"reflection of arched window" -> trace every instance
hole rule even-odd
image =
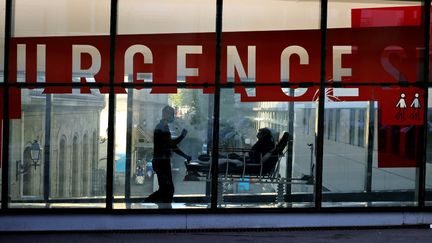
[[[96,186],[95,183],[97,183],[96,180],[96,172],[98,165],[97,166],[98,150],[98,138],[95,131],[93,131],[92,139],[91,141],[92,145],[92,149],[90,154],[91,158],[91,181],[92,195],[95,195]]]
[[[65,189],[66,181],[65,183],[66,177],[66,140],[64,136],[60,139],[59,149],[59,153],[58,170],[58,196],[60,197],[64,197],[66,196]]]
[[[31,174],[32,168],[29,168],[23,175],[23,195],[32,195],[32,187],[31,189],[32,182],[32,178]],[[24,162],[23,164],[27,165],[31,163],[31,158],[30,147],[26,147],[24,150],[24,152],[23,156]]]
[[[95,131],[93,132],[92,147],[93,145],[92,151],[92,155],[91,153],[92,159],[92,171],[96,170],[97,168],[98,148],[97,149],[98,143],[98,138]]]
[[[89,149],[88,136],[86,133],[83,138],[83,149],[82,168],[82,192],[84,195],[88,195],[89,175],[90,160],[89,159]]]
[[[73,139],[72,152],[72,196],[79,196],[79,178],[80,180],[79,173],[79,168],[78,149],[78,137],[76,136],[75,135]]]

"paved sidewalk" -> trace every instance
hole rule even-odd
[[[25,242],[26,243],[40,242],[47,243],[65,243],[74,242],[85,243],[90,242],[94,243],[129,242],[198,242],[269,242],[273,243],[282,242],[315,242],[383,242],[387,243],[404,242],[432,242],[432,229],[408,228],[393,228],[389,229],[342,229],[320,230],[316,229],[261,231],[257,230],[245,231],[215,232],[210,231],[188,232],[61,232],[57,233],[53,232],[43,233],[0,233],[0,242],[5,243]]]

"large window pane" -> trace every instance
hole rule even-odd
[[[23,89],[15,95],[19,98],[16,109],[20,110],[19,116],[11,120],[10,141],[9,147],[11,152],[9,164],[10,168],[10,207],[51,207],[105,207],[106,161],[106,131],[99,129],[106,126],[107,120],[101,118],[103,111],[106,107],[105,96],[100,94],[44,94],[42,89]]]
[[[60,0],[56,1],[42,0],[35,1],[29,0],[21,0],[14,2],[14,28],[13,32],[15,37],[55,36],[73,36],[109,34],[110,14],[110,0]]]
[[[187,170],[185,163],[185,157],[190,156],[193,162],[208,154],[212,140],[212,127],[213,95],[204,94],[198,89],[180,89],[174,94],[152,94],[149,89],[133,90],[128,88],[128,95],[116,95],[117,110],[116,115],[116,149],[114,183],[114,196],[119,203],[114,204],[114,208],[165,208],[169,207],[176,208],[205,208],[209,206],[210,186],[209,163],[205,164],[205,173],[199,174],[192,170]],[[167,180],[172,180],[174,188],[174,198],[167,201],[163,200],[165,196],[169,197],[169,192],[165,191],[166,185],[159,186]],[[166,118],[167,106],[173,107],[173,122]],[[160,196],[152,196],[156,200],[143,200],[159,189]],[[182,136],[183,128],[187,131],[186,136]],[[184,137],[177,143],[176,141],[179,137]],[[169,131],[170,137],[164,137]],[[159,152],[161,148],[167,151]],[[178,153],[176,148],[182,151]],[[166,174],[168,178],[163,178]]]
[[[221,79],[222,83],[241,83],[272,84],[255,88],[236,87],[234,90],[222,88],[220,110],[220,152],[222,157],[242,159],[250,164],[259,163],[268,159],[257,159],[267,153],[263,151],[257,153],[249,150],[259,147],[262,142],[257,140],[257,136],[267,129],[271,130],[273,143],[283,145],[283,153],[277,156],[278,166],[270,169],[274,173],[271,177],[263,166],[259,169],[250,167],[242,171],[230,172],[229,168],[240,164],[232,162],[220,165],[218,202],[220,207],[240,207],[246,205],[250,207],[306,207],[313,206],[314,199],[313,194],[313,181],[316,105],[313,101],[316,88],[304,89],[281,88],[280,83],[291,84],[305,82],[319,83],[320,51],[320,1],[286,1],[256,0],[252,1],[230,0],[223,3],[223,26]],[[283,136],[286,131],[290,135],[287,144],[283,144]],[[295,96],[304,102],[286,102]],[[304,177],[311,180],[293,180]],[[248,175],[243,178],[243,172]]]
[[[326,81],[330,83],[365,82],[371,83],[398,82],[417,82],[422,80],[422,57],[421,51],[424,47],[424,32],[421,26],[423,16],[421,1],[389,1],[385,0],[367,1],[349,1],[329,0],[328,9],[327,58],[327,74]],[[351,92],[343,94],[348,96],[359,95]],[[336,89],[334,95],[339,96]]]
[[[211,189],[206,177],[197,178],[188,175],[184,162],[185,158],[174,154],[170,159],[161,162],[158,154],[153,153],[160,146],[158,137],[154,135],[161,120],[163,108],[168,105],[175,109],[175,120],[167,129],[173,140],[181,136],[183,128],[189,131],[178,147],[194,160],[200,155],[208,152],[211,143],[213,95],[204,95],[202,89],[178,89],[174,87],[179,83],[209,84],[214,82],[215,42],[216,0],[161,1],[150,0],[140,1],[127,0],[119,1],[118,20],[117,52],[124,56],[122,64],[116,67],[116,82],[129,82],[139,85],[143,83],[164,84],[171,84],[172,88],[156,86],[151,91],[147,89],[128,89],[127,95],[117,95],[116,128],[116,154],[114,182],[114,196],[118,204],[114,204],[114,208],[156,208],[161,207],[178,208],[209,207]],[[172,179],[174,187],[173,199],[155,200],[148,199],[145,203],[140,203],[155,191],[167,189],[167,186],[157,184],[162,181],[168,181]],[[165,168],[155,173],[161,166]],[[165,204],[154,204],[159,201]],[[170,184],[168,190],[173,190]],[[164,175],[169,178],[163,180]]]
[[[106,131],[100,129],[102,110],[106,107],[105,96],[96,90],[65,87],[48,87],[43,89],[23,89],[14,94],[19,113],[18,118],[11,121],[11,142],[9,146],[12,150],[9,163],[11,170],[10,178],[12,207],[34,207],[33,202],[41,203],[42,207],[104,207],[105,198],[106,166]],[[54,2],[42,0],[43,1],[18,1],[14,3],[11,50],[10,76],[11,82],[30,83],[83,83],[99,81],[107,82],[108,78],[108,49],[105,44],[108,40],[110,17],[110,0],[76,1],[63,0]],[[31,157],[31,148],[34,143],[40,144],[41,150],[38,167]],[[97,61],[98,55],[102,52],[102,61]],[[98,67],[101,63],[103,68]]]
[[[226,32],[237,31],[256,31],[279,30],[294,30],[319,29],[320,23],[320,2],[315,0],[306,2],[296,1],[257,0],[226,0],[224,4],[223,27]]]
[[[174,86],[180,83],[214,83],[215,54],[216,38],[215,32],[216,4],[215,0],[196,0],[178,1],[172,0],[166,1],[148,0],[142,1],[126,0],[119,1],[118,12],[118,31],[116,47],[117,58],[121,57],[115,70],[117,83],[128,82],[138,83],[170,84]]]
[[[13,24],[10,56],[10,78],[12,82],[33,83],[71,83],[108,82],[109,64],[109,28],[110,0],[77,1],[71,0],[50,1],[46,0],[36,1],[25,1],[14,2],[13,15]],[[59,93],[61,89],[50,91]]]
[[[222,82],[233,82],[237,83],[244,82],[269,83],[278,84],[282,83],[319,82],[320,52],[320,0],[304,1],[249,0],[230,0],[223,3],[223,20],[222,57],[221,76]],[[273,94],[282,97],[286,94]]]
[[[235,94],[233,89],[222,89],[221,96],[221,105],[219,143],[220,154],[219,165],[219,206],[228,208],[237,207],[309,207],[314,206],[314,176],[315,156],[314,152],[315,140],[315,132],[316,102],[241,102],[239,94]],[[288,140],[284,141],[284,133],[288,134]]]
[[[165,33],[169,34],[184,33],[211,32],[215,32],[216,1],[212,0],[188,0],[184,1],[168,0],[164,1],[150,0],[139,1],[133,0],[123,0],[118,2],[118,32],[120,35],[125,34],[146,34]]]
[[[416,193],[418,189],[418,165],[422,163],[423,145],[423,109],[424,105],[422,89],[412,87],[396,87],[386,88],[362,86],[349,89],[357,89],[366,101],[352,101],[334,100],[331,96],[327,98],[325,105],[325,116],[324,127],[328,128],[324,132],[323,191],[323,207],[331,207],[402,206],[413,206],[417,205]],[[342,88],[341,93],[346,92]]]
[[[423,93],[421,89],[396,87],[388,88],[360,86],[343,88],[335,87],[326,89],[326,95],[324,128],[323,207],[398,206],[413,206],[418,204],[416,196],[418,176],[418,166],[421,161],[423,138],[421,134],[423,129],[421,117],[424,103],[421,99]],[[326,81],[333,84],[362,83],[378,83],[423,82],[421,57],[418,52],[423,49],[422,8],[422,1],[329,1],[328,6],[327,74]],[[381,38],[370,41],[373,35]]]

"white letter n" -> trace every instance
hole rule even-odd
[[[237,70],[241,82],[249,82],[253,83],[256,82],[256,46],[248,46],[248,60],[247,64],[248,70],[247,76],[239,55],[236,46],[227,46],[227,82],[234,82],[235,78],[235,70]],[[247,88],[246,91],[248,96],[256,96],[256,92],[255,88]]]

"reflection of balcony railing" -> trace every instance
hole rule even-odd
[[[105,99],[104,95],[96,93],[85,94],[71,93],[66,93],[62,94],[52,94],[53,102],[60,103],[70,106],[78,106],[76,105],[89,106],[99,107],[101,108],[105,106]],[[34,89],[30,90],[24,89],[21,92],[23,105],[29,104],[33,104],[37,103],[36,101],[44,102],[45,100],[46,94],[43,89],[37,88],[39,89]]]

